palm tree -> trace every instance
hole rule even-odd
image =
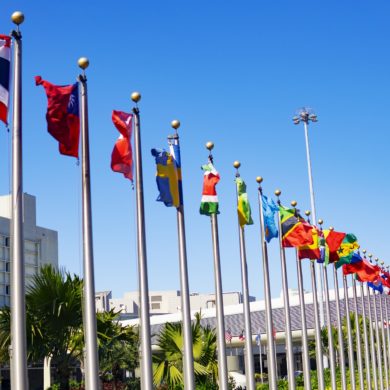
[[[182,323],[167,323],[159,334],[157,342],[160,351],[153,355],[154,367],[154,383],[157,385],[167,384],[171,388],[183,384],[183,357],[182,352],[183,344]],[[192,325],[193,355],[194,357],[194,370],[195,378],[197,383],[203,383],[209,380],[216,383],[218,375],[218,368],[216,356],[216,335],[215,330],[209,327],[203,327],[200,323],[201,315],[197,313],[195,322]]]

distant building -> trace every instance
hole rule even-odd
[[[174,290],[168,291],[153,291],[149,292],[149,309],[151,315],[158,315],[176,313],[181,310],[181,296],[180,291]],[[109,298],[109,309],[113,309],[121,312],[121,318],[126,319],[137,318],[139,315],[139,292],[128,292],[124,294],[123,298]],[[215,294],[192,293],[190,296],[190,302],[191,310],[199,311],[209,308],[214,308],[216,304]],[[223,294],[223,300],[225,306],[238,304],[242,303],[242,294],[239,292],[227,292]],[[97,298],[105,293],[96,293],[95,296],[97,300],[102,298]],[[250,302],[255,301],[255,297],[250,297]],[[98,308],[98,301],[96,301],[97,306]]]
[[[41,266],[45,264],[50,264],[57,268],[58,266],[58,233],[53,230],[37,226],[36,223],[36,197],[25,193],[23,196],[23,221],[24,243],[25,269],[26,285],[28,285]],[[10,257],[10,225],[12,212],[11,203],[11,195],[0,196],[0,307],[10,304],[11,279],[10,274],[12,270],[12,263]]]
[[[108,311],[110,310],[109,305],[109,301],[112,297],[112,295],[111,291],[106,291],[102,292],[99,292],[95,293],[95,301],[96,311],[99,312],[103,312]]]

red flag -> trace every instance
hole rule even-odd
[[[322,236],[322,231],[313,226],[312,231],[313,243],[308,245],[298,247],[298,256],[300,260],[305,259],[317,260],[321,258],[320,245],[320,241],[319,237]]]
[[[120,133],[119,137],[115,144],[114,148],[112,152],[111,161],[111,166],[112,170],[116,172],[123,173],[124,176],[132,181],[133,179],[133,162],[131,142],[132,128],[132,122],[133,115],[125,112],[113,110],[112,116],[112,120],[115,126]]]
[[[39,76],[35,76],[36,85],[42,85],[46,92],[48,103],[46,118],[48,125],[48,131],[59,143],[59,150],[61,154],[71,156],[78,158],[80,127],[78,97],[78,83],[64,86],[58,86],[44,80]]]
[[[8,109],[9,103],[9,88],[10,72],[11,50],[11,37],[4,35],[0,35],[0,120],[7,124]]]
[[[353,274],[357,274],[359,280],[363,282],[375,282],[379,278],[379,274],[380,270],[379,267],[373,265],[364,260],[361,261],[343,265],[343,275]]]
[[[336,262],[339,260],[338,251],[346,235],[346,233],[339,232],[331,230],[325,230],[324,233],[327,249],[329,249],[329,262],[331,263]]]

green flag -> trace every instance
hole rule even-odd
[[[246,191],[246,186],[245,182],[240,178],[242,177],[237,177],[235,180],[237,188],[238,201],[237,205],[237,209],[240,226],[242,227],[245,225],[252,225],[253,221],[251,215],[251,210]]]

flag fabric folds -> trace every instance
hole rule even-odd
[[[346,235],[345,233],[339,232],[332,230],[323,230],[323,234],[325,239],[325,248],[322,254],[322,261],[326,264],[335,262],[339,260],[338,251]]]
[[[354,255],[355,251],[359,249],[360,246],[357,241],[357,237],[353,234],[349,233],[350,234],[346,234],[337,252],[338,259],[336,263],[336,268],[340,268],[342,265],[350,263],[353,255]],[[356,262],[356,257],[355,260]]]
[[[11,50],[11,37],[4,35],[0,35],[0,120],[6,124],[7,124],[9,101],[9,90],[10,72]]]
[[[182,203],[179,188],[179,182],[181,182],[181,173],[180,169],[176,164],[175,159],[173,154],[164,150],[152,149],[151,153],[155,158],[157,172],[156,173],[156,181],[159,192],[157,200],[163,202],[168,207],[179,207]]]
[[[211,162],[200,167],[204,172],[203,186],[201,203],[200,208],[200,214],[209,216],[213,214],[219,214],[219,205],[218,198],[216,190],[216,185],[220,180],[220,176],[219,174]]]
[[[367,285],[374,290],[380,292],[378,293],[382,294],[384,290],[383,287],[382,283],[379,281],[375,281],[377,282],[368,282]]]
[[[61,154],[71,156],[78,158],[79,146],[80,123],[79,118],[79,102],[78,83],[64,86],[58,86],[44,80],[39,76],[35,76],[36,85],[42,85],[46,92],[48,103],[46,118],[48,125],[48,131],[59,143],[59,150]]]
[[[309,245],[313,245],[313,239],[312,226],[307,222],[299,215],[295,209],[289,209],[279,205],[279,215],[281,223],[282,235],[282,247],[297,247]]]
[[[313,226],[312,229],[312,233],[313,243],[308,245],[298,247],[298,257],[300,260],[304,259],[317,260],[321,258],[320,243],[320,237],[323,233]]]
[[[111,156],[111,169],[115,172],[121,173],[130,180],[133,181],[133,159],[131,143],[132,132],[133,116],[132,114],[119,111],[113,110],[112,115],[112,121],[116,128],[120,134],[114,146]]]
[[[245,225],[252,225],[253,221],[251,215],[251,210],[246,189],[246,185],[244,181],[241,177],[236,177],[235,182],[236,182],[238,199],[237,204],[237,208],[239,223],[242,228]]]
[[[275,221],[275,214],[278,210],[278,206],[275,203],[273,199],[268,200],[267,196],[262,194],[262,201],[263,219],[265,234],[265,238],[268,243],[274,238],[278,237],[278,232],[277,227]]]
[[[344,264],[342,267],[344,275],[353,274],[357,275],[359,281],[364,282],[374,282],[378,280],[379,276],[379,271],[378,267],[374,266],[366,261],[357,253],[353,253],[350,263]]]

